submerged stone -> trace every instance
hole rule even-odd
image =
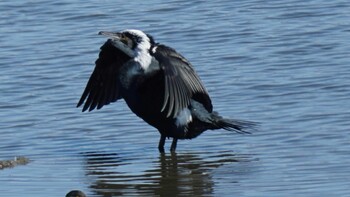
[[[12,160],[0,160],[0,169],[9,168],[16,167],[14,166],[20,165],[24,165],[28,163],[29,163],[29,159],[25,157],[21,156],[19,157],[14,157],[14,159]]]

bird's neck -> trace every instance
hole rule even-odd
[[[149,52],[150,51],[144,48],[137,48],[135,52],[135,54],[134,61],[138,62],[143,70],[146,71],[147,71],[152,61],[152,57]]]

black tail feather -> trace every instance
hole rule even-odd
[[[221,128],[230,131],[234,131],[241,134],[251,134],[250,130],[251,131],[255,130],[258,125],[258,123],[249,121],[239,120],[229,119],[221,118],[215,122],[215,126],[216,125]]]

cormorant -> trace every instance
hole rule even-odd
[[[131,110],[139,117],[149,124],[158,129],[161,135],[158,147],[160,152],[164,152],[164,146],[166,138],[173,138],[170,150],[175,151],[178,139],[191,139],[196,137],[206,130],[223,129],[240,133],[249,133],[245,130],[253,127],[255,123],[248,121],[235,120],[223,118],[214,111],[211,100],[207,91],[190,62],[184,57],[172,48],[155,42],[152,36],[139,30],[128,29],[120,32],[106,32],[102,31],[98,34],[110,37],[100,49],[99,56],[95,63],[95,68],[77,105],[78,108],[85,102],[82,111],[88,110],[99,109],[106,105],[119,99],[124,99]]]

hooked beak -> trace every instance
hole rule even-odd
[[[117,48],[124,52],[124,53],[130,57],[134,57],[134,53],[131,49],[131,48],[127,46],[128,45],[123,42],[126,42],[124,37],[123,39],[122,37],[122,33],[117,32],[113,32],[101,31],[97,34],[100,35],[106,36],[112,40],[112,44]]]
[[[121,33],[117,32],[115,32],[101,31],[97,34],[100,35],[106,36],[113,39],[117,39],[120,40],[121,38]]]

